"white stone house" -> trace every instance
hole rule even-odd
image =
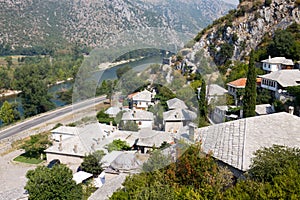
[[[287,69],[292,69],[294,68],[294,64],[292,60],[291,59],[287,59],[284,57],[277,57],[271,58],[269,55],[269,58],[261,61],[262,65],[262,69],[268,73],[277,71]]]
[[[128,98],[130,102],[130,108],[134,108],[138,109],[147,110],[150,105],[154,105],[154,104],[152,100],[154,96],[151,92],[145,89],[141,92],[139,92],[128,95]]]
[[[177,133],[179,130],[185,126],[186,126],[191,122],[197,118],[197,114],[189,110],[185,109],[174,109],[176,110],[171,110],[163,113],[163,120],[166,133],[167,132],[173,133]]]
[[[61,163],[68,164],[75,164],[79,165],[83,160],[84,156],[88,154],[98,150],[102,150],[107,153],[105,146],[113,141],[113,140],[120,139],[127,142],[129,146],[133,146],[135,143],[137,138],[136,136],[136,132],[124,131],[117,130],[116,127],[104,124],[96,123],[91,123],[79,127],[75,127],[78,134],[58,142],[54,142],[52,146],[45,150],[46,156],[48,162],[54,159],[59,159]]]
[[[300,84],[300,70],[296,69],[292,70],[283,70],[277,71],[264,75],[260,76],[261,78],[261,88],[263,88],[274,92],[277,99],[280,99],[281,96],[289,96],[286,92],[286,88],[290,86],[299,86]]]
[[[154,124],[154,117],[153,113],[147,111],[136,109],[132,110],[130,110],[124,113],[123,112],[122,120],[125,124],[129,121],[133,121],[133,122],[137,123],[139,128],[148,128],[152,129],[152,128]]]

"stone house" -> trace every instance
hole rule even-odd
[[[292,60],[291,59],[287,59],[284,57],[277,57],[271,58],[271,56],[268,57],[270,58],[261,61],[262,65],[262,69],[266,72],[268,73],[277,71],[281,70],[290,69],[294,69],[294,64]]]
[[[272,91],[275,95],[276,98],[279,99],[286,97],[284,96],[289,96],[289,95],[286,90],[287,87],[292,86],[299,86],[300,84],[300,70],[296,69],[292,70],[283,70],[277,71],[264,75],[260,76],[262,80],[261,81],[261,88],[263,88]]]
[[[123,113],[122,120],[125,124],[129,121],[132,121],[138,124],[139,128],[150,128],[152,129],[154,122],[154,117],[153,113],[147,111],[135,109],[133,110],[129,110]]]

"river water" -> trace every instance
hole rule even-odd
[[[161,64],[162,62],[163,57],[161,56],[155,56],[153,57],[145,58],[143,59],[124,64],[119,65],[105,70],[104,72],[102,71],[95,72],[95,76],[96,75],[103,73],[99,82],[100,84],[103,80],[107,80],[111,79],[112,80],[117,79],[116,72],[116,70],[127,65],[131,66],[135,71],[142,71],[149,67],[152,64]],[[66,105],[66,102],[64,102],[58,99],[56,93],[61,91],[70,89],[72,86],[73,82],[66,82],[58,85],[54,85],[49,88],[48,93],[54,97],[50,100],[55,104],[56,108],[59,107]],[[21,98],[17,96],[9,96],[11,97],[0,98],[0,107],[1,107],[4,101],[8,101],[10,103],[18,103],[18,110],[22,117],[24,112],[22,107]],[[0,119],[0,126],[2,126],[2,123]]]

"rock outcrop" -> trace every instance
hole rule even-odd
[[[266,34],[273,35],[277,29],[284,29],[295,22],[299,24],[300,22],[300,7],[295,0],[272,0],[269,6],[262,1],[256,0],[258,1],[244,1],[239,5],[237,10],[231,12],[226,16],[221,18],[198,35],[197,41],[192,48],[192,52],[186,56],[191,61],[195,62],[195,56],[197,52],[201,50],[205,52],[206,56],[211,56],[217,65],[224,64],[226,57],[221,54],[225,52],[230,55],[229,60],[237,60],[241,61],[245,59],[245,57],[249,55],[251,49],[255,49],[263,39]],[[226,48],[222,52],[222,47]],[[230,45],[223,45],[228,44]]]

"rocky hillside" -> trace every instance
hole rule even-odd
[[[218,65],[224,64],[227,60],[243,60],[249,53],[252,48],[255,49],[262,41],[265,35],[272,36],[277,29],[284,29],[293,23],[300,23],[300,8],[299,1],[293,0],[261,0],[249,1],[245,0],[240,3],[237,9],[229,12],[229,14],[214,21],[214,23],[201,31],[195,39],[195,43],[189,51],[190,52],[187,56],[190,61],[197,61],[197,52],[202,51],[208,56],[211,56]]]
[[[0,0],[0,43],[5,43],[13,46],[50,45],[55,45],[62,44],[66,42],[77,42],[91,46],[98,46],[111,37],[125,30],[137,30],[151,27],[171,29],[191,37],[215,19],[225,14],[235,6],[225,3],[220,0],[200,0],[196,1],[190,0],[137,0],[133,1],[125,0],[26,0]]]

